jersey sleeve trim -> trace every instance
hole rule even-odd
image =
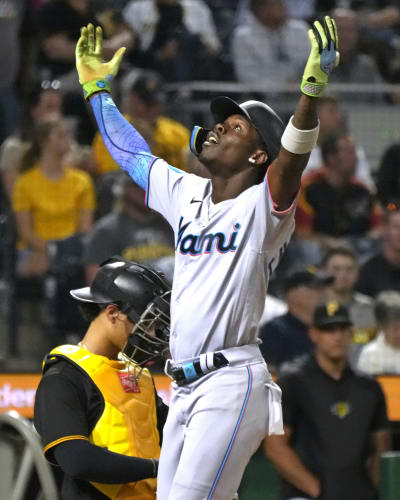
[[[46,455],[49,450],[57,445],[67,441],[80,439],[81,440],[89,441],[88,437],[87,436],[79,435],[72,435],[70,436],[66,436],[58,439],[52,442],[45,446],[44,450],[43,448],[43,453],[46,457],[46,459],[50,462],[50,461]],[[51,462],[53,465],[57,465],[52,462]]]
[[[273,207],[271,211],[274,214],[280,215],[284,215],[292,211],[296,207],[298,200],[300,192],[300,188],[294,197],[292,202],[290,206],[286,209],[281,211],[282,210],[278,210],[278,204],[273,200],[270,189],[268,177],[269,171],[269,167],[264,178],[265,180],[268,195],[272,203]]]
[[[148,165],[147,179],[145,195],[145,204],[148,208],[149,206],[150,184],[150,178],[152,169],[155,162],[162,158],[156,157],[154,157],[153,161]],[[167,168],[172,171],[179,174],[185,174],[187,173],[177,168],[167,164]]]

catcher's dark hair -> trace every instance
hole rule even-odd
[[[329,261],[332,257],[337,256],[337,255],[347,257],[351,259],[355,262],[358,263],[358,255],[356,251],[351,247],[347,246],[341,246],[339,247],[333,247],[328,250],[324,256],[321,262],[322,267],[326,266]]]
[[[90,323],[97,318],[100,313],[103,309],[99,304],[88,302],[79,302],[77,305],[81,316],[86,322]]]

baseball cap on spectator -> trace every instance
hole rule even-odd
[[[131,87],[131,93],[135,93],[148,104],[165,101],[165,93],[163,89],[163,82],[160,76],[156,72],[150,71],[142,71],[134,81]]]
[[[350,318],[349,312],[346,306],[334,300],[330,300],[322,303],[317,306],[314,312],[313,321],[313,327],[324,330],[323,329],[332,325],[352,326],[353,324]]]
[[[290,275],[289,275],[284,284],[284,292],[286,293],[290,290],[298,287],[303,286],[314,288],[326,286],[334,282],[334,277],[332,276],[322,275],[312,269],[306,269],[301,271],[297,271]]]

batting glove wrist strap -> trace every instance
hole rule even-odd
[[[110,93],[111,93],[111,89],[110,82],[106,79],[97,79],[86,82],[82,85],[84,93],[84,97],[85,99],[89,99],[92,95],[101,91],[106,91]]]
[[[306,130],[302,130],[298,129],[292,124],[293,115],[287,125],[281,139],[281,143],[284,148],[288,151],[294,154],[306,154],[312,151],[316,145],[319,133],[319,123],[314,129]]]
[[[304,72],[302,82],[300,88],[303,93],[312,97],[318,97],[323,94],[324,89],[328,82],[328,78],[333,69],[339,64],[338,39],[335,20],[326,15],[322,24],[318,21],[315,21],[312,28],[308,32],[311,48],[310,54]]]

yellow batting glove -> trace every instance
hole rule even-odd
[[[81,29],[81,35],[78,41],[75,52],[76,58],[76,66],[79,77],[79,81],[83,87],[84,91],[84,96],[87,100],[93,94],[100,91],[111,91],[110,83],[117,73],[126,48],[120,47],[109,62],[103,62],[103,46],[102,27],[97,27],[95,31],[93,24],[89,24]]]
[[[308,96],[318,97],[323,93],[324,89],[328,82],[328,78],[333,69],[338,65],[340,56],[338,50],[338,38],[335,20],[326,15],[322,24],[318,21],[313,22],[313,28],[308,31],[308,34],[311,45],[311,51],[305,68],[301,85],[301,91]]]

